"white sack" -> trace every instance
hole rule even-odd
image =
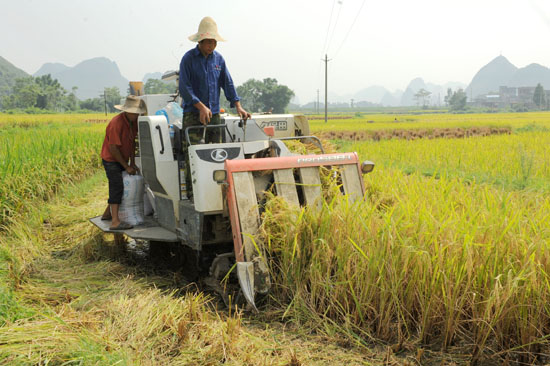
[[[122,200],[119,210],[119,219],[124,222],[134,225],[141,225],[144,221],[144,204],[143,200],[144,190],[144,180],[142,176],[138,175],[130,175],[126,172],[123,172],[123,182],[124,188]]]

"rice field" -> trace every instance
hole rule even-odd
[[[23,209],[28,201],[37,199],[46,200],[62,186],[66,185],[95,170],[100,166],[99,151],[103,140],[105,125],[86,122],[91,116],[56,115],[30,116],[26,115],[0,115],[0,208],[0,227]]]
[[[310,120],[310,128],[313,133],[347,131],[365,131],[388,130],[413,129],[460,128],[465,129],[477,127],[493,127],[497,128],[508,127],[515,131],[518,129],[550,129],[550,112],[531,112],[529,113],[461,114],[449,114],[445,113],[437,114],[363,114],[359,117],[353,116],[352,118],[340,119],[337,118],[329,120],[326,124],[323,120]]]
[[[423,350],[450,353],[453,364],[545,364],[550,362],[550,163],[550,113],[510,113],[506,114],[365,115],[355,118],[311,121],[312,133],[455,128],[506,128],[509,133],[457,138],[405,139],[333,141],[342,151],[357,151],[361,158],[376,162],[375,171],[365,177],[366,201],[352,204],[344,198],[334,197],[319,211],[291,207],[276,198],[270,201],[264,213],[262,229],[270,258],[274,286],[262,322],[290,322],[312,334],[335,339],[368,351],[383,345],[389,352],[372,364],[391,364],[389,355],[415,353],[413,364],[420,364]],[[167,361],[181,332],[179,322],[208,332],[203,338],[185,334],[192,343],[182,343],[176,360],[193,360],[192,345],[196,343],[212,363],[225,357],[236,365],[241,360],[258,363],[259,358],[244,355],[213,338],[216,333],[226,338],[238,333],[238,341],[244,345],[250,337],[238,317],[221,319],[207,314],[203,299],[190,297],[173,302],[154,290],[144,292],[152,301],[127,296],[128,284],[118,284],[122,296],[109,298],[99,307],[84,307],[90,324],[99,324],[100,314],[109,313],[111,324],[86,326],[75,315],[79,305],[63,306],[62,319],[70,319],[69,337],[44,341],[51,356],[59,349],[60,362],[79,358],[60,342],[67,342],[81,351],[92,346],[116,360],[125,358],[134,339],[150,354],[134,362],[146,364],[161,351]],[[103,116],[0,116],[0,193],[4,225],[31,201],[50,199],[58,189],[99,168],[99,150],[104,132]],[[20,328],[0,327],[0,340],[5,343],[15,334],[23,340],[25,333],[43,335],[58,325],[47,321],[30,328],[32,321],[20,323]],[[153,324],[149,334],[139,319],[141,308],[148,317],[156,312],[151,302],[166,303],[168,321]],[[83,345],[74,328],[93,333],[94,343]],[[39,297],[40,292],[23,285],[25,298]],[[262,355],[264,361],[270,357],[265,346],[249,345]],[[27,349],[16,342],[12,346],[22,360]],[[196,306],[194,320],[187,319],[189,312],[176,307]],[[12,302],[18,287],[0,295]],[[107,339],[112,352],[103,349],[103,339]],[[32,361],[40,362],[38,351],[33,351]],[[23,268],[16,274],[24,279],[28,272]],[[133,327],[141,332],[132,336],[128,331]],[[126,317],[134,324],[124,324]],[[85,297],[78,302],[87,304]]]
[[[457,139],[437,139],[408,141],[394,140],[357,142],[343,144],[342,149],[352,151],[356,151],[364,158],[374,161],[381,167],[396,168],[407,174],[414,172],[419,172],[427,176],[448,177],[455,177],[463,180],[463,184],[490,183],[496,186],[514,190],[520,189],[550,192],[550,131],[548,132],[527,132],[508,135],[498,135]]]
[[[283,316],[297,319],[305,325],[323,331],[323,321],[336,322],[356,343],[373,344],[382,340],[400,349],[412,344],[437,344],[439,349],[446,350],[456,347],[476,362],[500,357],[529,363],[549,352],[550,314],[550,198],[542,193],[502,190],[486,184],[467,184],[458,178],[432,177],[427,178],[419,174],[404,175],[401,171],[390,168],[381,168],[367,179],[367,202],[351,204],[341,198],[331,201],[319,212],[292,208],[277,200],[271,202],[264,217],[263,228],[272,258],[276,302],[284,309]]]
[[[442,350],[461,349],[472,365],[493,362],[544,364],[550,361],[550,199],[550,132],[547,128],[549,114],[497,115],[471,116],[461,124],[452,116],[436,115],[413,117],[426,120],[417,124],[423,128],[451,123],[462,127],[508,126],[512,134],[479,137],[372,141],[336,141],[342,151],[357,151],[362,159],[373,160],[377,165],[374,172],[366,176],[366,202],[351,204],[344,199],[334,198],[319,211],[293,208],[276,199],[270,202],[264,217],[263,228],[276,285],[276,302],[285,309],[281,314],[321,331],[325,322],[336,323],[357,343],[374,344],[381,339],[399,350],[414,344],[432,344]],[[367,124],[349,119],[328,121],[344,132],[370,128],[388,128],[387,116],[377,116],[380,121]],[[326,127],[315,120],[312,130],[323,131]]]

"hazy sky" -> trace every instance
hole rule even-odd
[[[220,33],[228,42],[218,44],[217,50],[221,52],[237,85],[251,78],[273,77],[295,91],[301,103],[315,100],[318,88],[322,99],[324,91],[324,66],[320,60],[327,52],[329,60],[329,92],[340,94],[353,93],[370,85],[381,85],[391,90],[404,89],[413,78],[422,77],[425,81],[440,84],[450,81],[469,83],[478,69],[501,53],[519,68],[535,62],[550,67],[550,0],[385,0],[204,0],[200,1],[174,0],[0,0],[0,55],[28,73],[35,73],[45,62],[59,62],[71,67],[86,59],[103,56],[116,62],[124,76],[131,80],[141,80],[145,73],[177,69],[182,55],[195,45],[186,38],[196,31],[202,16],[211,16],[216,20]]]

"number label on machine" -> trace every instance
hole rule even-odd
[[[262,129],[266,127],[271,127],[271,126],[275,127],[275,130],[280,131],[285,131],[288,129],[288,125],[287,121],[263,121],[260,126]]]

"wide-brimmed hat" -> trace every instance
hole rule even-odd
[[[128,95],[130,96],[127,96],[125,101],[123,105],[114,105],[114,108],[125,112],[132,113],[141,114],[146,113],[146,109],[144,101],[140,98],[136,96],[132,95]]]
[[[188,37],[192,42],[199,42],[205,39],[214,39],[217,41],[227,41],[220,36],[218,32],[217,25],[213,18],[209,17],[204,17],[201,21],[198,28],[198,32]]]

